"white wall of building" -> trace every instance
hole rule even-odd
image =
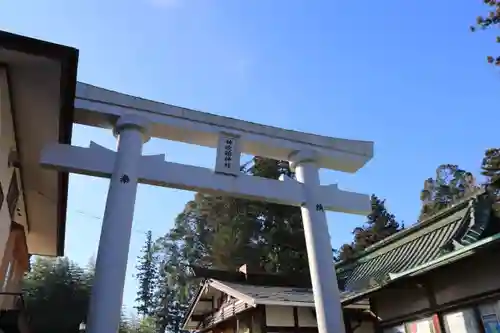
[[[266,306],[266,326],[277,326],[294,327],[293,307],[289,306]]]
[[[293,306],[266,306],[266,326],[294,327]],[[298,307],[297,310],[299,327],[317,327],[317,322],[313,311],[314,307]],[[351,327],[355,328],[354,333],[374,333],[374,327],[372,322],[364,321],[366,322],[351,322]]]

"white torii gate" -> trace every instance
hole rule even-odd
[[[88,148],[59,144],[47,145],[42,152],[41,164],[57,170],[108,178],[110,182],[99,245],[87,328],[89,333],[116,333],[119,325],[137,187],[138,183],[247,198],[301,207],[319,333],[340,333],[345,332],[325,210],[365,215],[371,210],[368,195],[339,190],[337,185],[320,185],[319,168],[355,172],[373,157],[373,142],[336,139],[275,128],[153,102],[84,84],[78,83],[75,104],[75,123],[112,128],[118,139],[117,153],[91,142]],[[167,162],[164,155],[142,156],[142,146],[151,136],[217,148],[217,154],[214,170],[200,167]],[[290,161],[298,180],[287,178],[275,180],[241,174],[239,170],[241,153]]]

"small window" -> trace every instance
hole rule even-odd
[[[8,205],[9,212],[12,220],[14,218],[15,210],[16,209],[19,197],[19,190],[16,172],[14,171],[12,175],[11,182],[10,182],[6,200]]]

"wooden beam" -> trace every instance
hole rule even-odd
[[[426,278],[428,279],[422,279],[422,286],[424,289],[431,309],[438,309],[438,304],[435,295],[434,289],[430,279]],[[446,333],[446,327],[445,325],[442,311],[435,311],[435,315],[436,315],[440,333]]]
[[[297,329],[293,326],[266,326],[266,332],[271,333],[295,333]],[[316,327],[300,327],[300,332],[303,333],[318,333],[318,328]]]
[[[345,330],[346,333],[353,333],[353,331],[351,323],[351,317],[348,312],[344,311],[343,315]]]
[[[206,316],[207,315],[197,315],[193,314],[192,316],[191,314],[191,319],[194,321],[199,321],[199,322],[203,321]]]
[[[298,308],[294,306],[293,309],[293,315],[294,323],[295,333],[300,333],[299,328],[299,323]]]
[[[381,327],[379,318],[378,313],[377,305],[374,297],[370,297],[369,300],[370,309],[375,315],[375,317],[373,323],[373,329],[374,333],[382,333],[383,331],[383,329]]]
[[[266,310],[266,306],[264,305],[258,305],[257,307],[260,312],[260,317],[259,315],[260,321],[261,333],[267,333],[267,325]]]

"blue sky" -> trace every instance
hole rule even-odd
[[[480,0],[454,2],[425,0],[413,1],[388,0],[372,2],[325,0],[91,0],[79,1],[57,0],[17,1],[0,1],[0,29],[80,48],[79,80],[114,90],[213,113],[286,128],[337,137],[375,141],[375,158],[356,175],[322,172],[323,184],[338,182],[341,188],[379,195],[386,199],[389,209],[408,224],[414,222],[419,210],[419,194],[425,178],[432,176],[436,167],[442,163],[454,163],[477,174],[485,148],[499,145],[499,135],[487,125],[493,118],[498,95],[499,72],[485,63],[485,56],[495,51],[494,37],[489,33],[470,34],[467,27],[484,9]],[[108,182],[102,179],[71,176],[66,253],[72,259],[84,264],[96,253]],[[194,193],[141,186],[138,193],[124,303],[131,307],[135,295],[134,266],[147,229],[157,236],[167,232],[176,216]],[[211,149],[152,139],[145,147],[145,153],[165,153],[168,160],[209,167],[213,167],[215,155]],[[352,240],[350,231],[364,220],[360,217],[329,213],[329,223],[333,246]],[[117,143],[110,133],[99,129],[76,127],[74,131],[74,145],[87,145],[91,139],[112,149]]]

